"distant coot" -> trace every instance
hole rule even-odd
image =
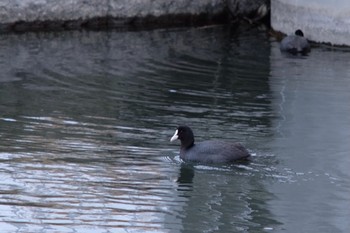
[[[187,126],[179,126],[175,132],[174,136],[170,140],[171,142],[177,139],[181,140],[180,156],[184,161],[188,161],[204,163],[231,163],[238,160],[246,160],[250,155],[246,148],[244,148],[242,144],[233,142],[218,140],[212,140],[195,143],[194,139],[194,135],[191,129]]]
[[[310,52],[310,45],[308,41],[304,36],[303,32],[299,29],[295,31],[295,35],[291,35],[284,37],[280,44],[280,50],[284,52],[288,52],[292,54],[299,54],[297,53],[304,54],[308,54],[306,53]]]

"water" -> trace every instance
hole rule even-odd
[[[350,101],[350,53],[345,49],[336,50],[325,47],[316,47],[308,57],[292,57],[281,54],[276,41],[268,36],[266,31],[248,27],[232,28],[225,26],[171,29],[134,32],[120,32],[116,31],[4,34],[0,40],[0,226],[3,232],[276,232],[349,232],[350,174],[349,168]],[[243,142],[253,155],[253,160],[250,164],[220,165],[186,164],[180,160],[178,154],[179,144],[168,142],[177,125],[184,123],[192,127],[198,141],[211,138],[229,139]]]

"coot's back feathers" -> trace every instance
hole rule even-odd
[[[280,45],[280,50],[284,52],[288,52],[294,54],[299,54],[297,53],[306,54],[309,52],[310,52],[310,45],[308,41],[304,36],[303,32],[299,29],[297,30],[296,30],[294,35],[290,35],[285,37],[281,42]]]

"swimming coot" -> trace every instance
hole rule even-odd
[[[308,41],[304,36],[303,32],[299,29],[295,31],[295,35],[291,35],[284,37],[280,44],[280,50],[284,52],[288,52],[294,54],[299,54],[297,53],[306,54],[309,52],[310,52],[310,45]]]
[[[204,141],[199,143],[195,143],[193,133],[191,129],[187,126],[179,126],[176,130],[174,136],[170,140],[171,142],[177,140],[178,138],[181,142],[180,156],[184,161],[188,161],[204,163],[231,163],[238,160],[246,160],[250,155],[246,148],[244,148],[242,144],[232,142],[217,140]]]

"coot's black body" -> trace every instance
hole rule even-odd
[[[288,52],[292,54],[299,54],[297,53],[304,54],[304,55],[310,52],[310,45],[308,41],[304,36],[303,32],[300,29],[296,30],[294,35],[291,35],[287,36],[281,41],[280,46],[280,50],[284,52]]]
[[[194,136],[192,130],[187,126],[179,126],[171,140],[172,141],[179,139],[181,142],[180,156],[184,161],[188,161],[204,163],[230,163],[234,162],[238,160],[244,160],[249,159],[250,155],[246,148],[244,148],[242,144],[226,141],[216,140],[202,141],[204,142],[194,143]]]

